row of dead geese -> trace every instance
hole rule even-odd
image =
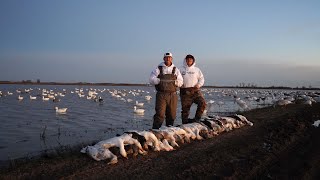
[[[235,114],[235,115],[226,117],[214,116],[210,116],[200,121],[187,124],[183,124],[178,126],[171,126],[169,127],[163,126],[159,129],[155,129],[140,131],[128,131],[121,135],[105,140],[99,142],[92,146],[87,146],[81,149],[81,152],[88,155],[96,161],[107,160],[109,164],[114,164],[118,162],[118,155],[128,159],[128,154],[133,154],[133,156],[137,156],[139,154],[146,155],[148,150],[155,151],[170,151],[174,150],[184,143],[189,143],[193,140],[200,140],[214,137],[223,132],[228,131],[248,125],[253,126],[253,123],[247,120],[247,118],[241,115]]]

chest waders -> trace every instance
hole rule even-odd
[[[160,82],[158,85],[154,85],[157,91],[156,98],[156,104],[155,109],[156,113],[154,116],[153,127],[151,128],[155,129],[159,129],[163,123],[164,119],[166,119],[166,126],[172,126],[176,117],[177,102],[178,100],[176,92],[177,91],[177,87],[175,84],[176,79],[177,81],[177,76],[175,75],[176,67],[173,67],[172,73],[170,74],[164,74],[163,72],[163,68],[162,66],[158,66],[158,68],[160,72],[158,76],[159,80],[160,78]]]
[[[176,88],[175,82],[177,78],[178,77],[174,74],[176,70],[176,66],[175,68],[174,66],[171,74],[163,74],[163,68],[162,66],[158,66],[159,71],[160,69],[160,74],[158,76],[159,80],[160,78],[160,83],[157,85],[155,87],[158,92],[167,92],[172,93],[177,91],[177,86]]]

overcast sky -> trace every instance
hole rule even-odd
[[[205,75],[206,85],[238,85],[242,82],[249,83],[254,83],[261,86],[309,86],[320,87],[320,0],[314,0],[211,0],[164,0],[160,1],[146,0],[108,0],[104,1],[60,0],[0,0],[0,80],[32,80],[68,82],[102,82],[125,83],[147,83],[150,73],[162,60],[163,54],[168,51],[173,53],[173,61],[176,66],[180,67],[185,56],[190,53],[195,56],[197,64]]]

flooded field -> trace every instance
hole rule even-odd
[[[0,161],[36,155],[47,150],[67,145],[73,145],[106,139],[122,133],[127,130],[137,130],[150,129],[152,125],[152,118],[154,114],[155,94],[154,87],[110,86],[47,86],[43,85],[39,86],[25,85],[0,85],[1,96],[0,99],[0,119],[1,123],[0,132]],[[202,91],[206,100],[208,105],[207,114],[226,114],[237,111],[244,111],[274,104],[277,100],[282,99],[297,98],[297,94],[308,97],[306,95],[314,92],[271,90],[235,89],[209,89],[203,88]],[[134,113],[134,107],[137,103],[144,103],[137,107],[145,110],[144,114],[138,114]],[[175,124],[181,124],[180,112],[181,106],[179,101],[177,112],[177,117]],[[56,112],[55,107],[62,108],[67,108],[66,113],[60,113]],[[191,110],[191,118],[193,118],[196,108],[195,104]]]

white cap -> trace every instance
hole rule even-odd
[[[172,53],[170,52],[168,52],[164,54],[164,57],[172,57]]]

